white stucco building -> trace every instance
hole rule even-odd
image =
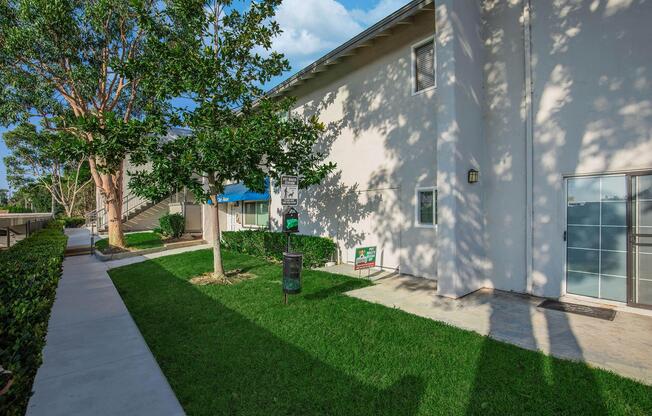
[[[331,237],[337,242],[342,262],[352,262],[354,247],[377,245],[379,265],[438,282],[438,293],[455,298],[485,287],[556,298],[571,295],[649,307],[652,303],[652,87],[652,2],[643,0],[417,0],[410,3],[282,83],[269,93],[297,97],[295,116],[317,114],[329,129],[320,146],[337,165],[336,172],[320,185],[301,192],[301,233]],[[249,221],[264,221],[264,210],[268,208],[271,227],[277,229],[283,207],[272,186],[270,205],[249,205]],[[224,204],[222,215],[228,229],[241,229],[244,219],[244,202]],[[479,171],[479,181],[469,183],[469,170]],[[204,217],[204,233],[213,229]]]

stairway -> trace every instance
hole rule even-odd
[[[123,200],[123,228],[125,232],[136,231],[144,231],[151,230],[159,226],[159,219],[169,212],[169,204],[174,201],[182,198],[182,193],[178,193],[169,196],[160,201],[147,201],[134,196],[125,197]],[[105,209],[86,213],[87,222],[86,226],[90,227],[94,217],[97,217],[98,231],[103,232],[107,231],[108,225],[106,221],[106,213]]]
[[[167,198],[158,203],[150,202],[129,213],[123,220],[123,227],[124,231],[142,231],[151,230],[159,226],[159,220],[162,216],[166,215],[169,211],[170,198]]]

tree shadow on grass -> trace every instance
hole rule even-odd
[[[146,273],[136,278],[113,275],[122,296],[186,412],[191,415],[207,414],[272,415],[416,415],[426,383],[420,378],[412,375],[404,375],[398,379],[386,382],[387,388],[379,388],[362,383],[354,376],[323,362],[291,343],[291,337],[284,339],[230,308],[207,292],[191,285],[154,262],[149,262]],[[317,299],[348,289],[347,283],[316,293]],[[291,304],[283,314],[270,319],[287,319],[287,326],[293,326]]]

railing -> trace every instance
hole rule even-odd
[[[162,201],[163,199],[155,201],[151,201],[146,199],[142,199],[133,193],[131,193],[124,197],[123,196],[122,204],[123,210],[122,217],[122,221],[126,221],[129,220],[130,216],[142,207],[149,205],[154,205]],[[97,231],[104,229],[108,226],[108,216],[106,208],[101,208],[86,213],[86,227],[96,227]],[[137,198],[139,202],[134,202]]]

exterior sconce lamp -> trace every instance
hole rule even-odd
[[[468,172],[468,183],[473,184],[478,182],[479,178],[479,174],[478,170],[472,169],[471,168]]]

